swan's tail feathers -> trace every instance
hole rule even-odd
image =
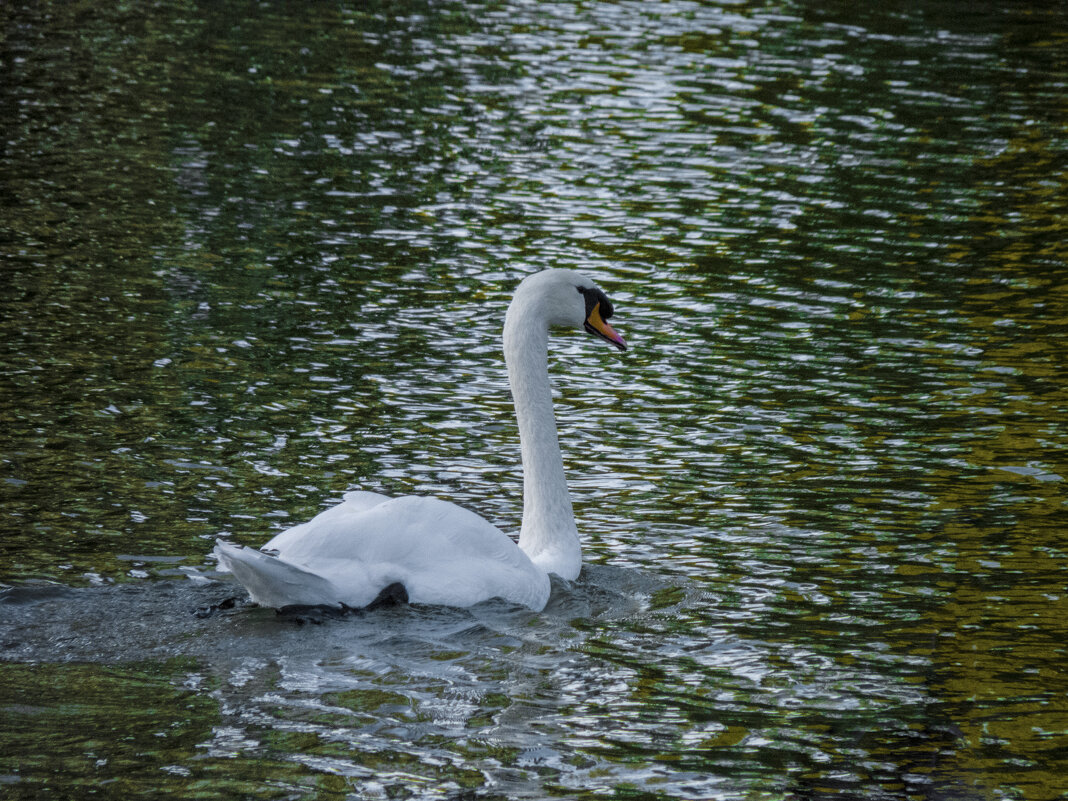
[[[254,602],[263,606],[278,608],[297,605],[312,606],[340,606],[339,593],[333,582],[277,557],[249,548],[218,540],[214,552],[218,559],[221,568],[232,573],[245,588]]]

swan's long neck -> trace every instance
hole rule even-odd
[[[544,315],[530,297],[518,292],[507,313],[504,331],[504,351],[519,429],[524,482],[523,493],[523,518],[518,546],[541,568],[569,580],[577,578],[581,568],[581,549],[566,481],[553,408],[547,363],[548,325]]]

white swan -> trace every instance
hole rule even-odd
[[[219,540],[214,551],[222,569],[231,571],[257,604],[278,608],[297,605],[367,606],[386,593],[420,603],[466,607],[496,596],[541,611],[550,596],[550,572],[572,581],[581,570],[581,549],[565,477],[552,403],[547,364],[549,326],[584,328],[625,351],[625,342],[606,322],[614,310],[602,290],[587,278],[571,270],[551,269],[530,275],[519,284],[506,315],[503,335],[504,351],[519,429],[524,480],[522,522],[518,545],[497,527],[462,507],[436,498],[409,496],[393,498],[367,491],[348,492],[342,502],[309,521],[280,533],[258,551]]]

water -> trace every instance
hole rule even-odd
[[[1056,799],[1068,792],[1068,715],[1065,497],[1066,186],[1059,155],[1065,151],[1068,13],[1044,4],[644,3],[355,4],[291,9],[264,3],[195,8],[166,1],[147,7],[3,6],[0,237],[0,474],[2,537],[0,778],[4,797],[351,798],[681,798]],[[405,608],[345,617],[285,618],[244,603],[210,611],[235,592],[206,559],[215,535],[256,545],[357,488],[448,496],[513,531],[520,515],[518,449],[498,343],[504,308],[520,275],[553,264],[593,275],[615,302],[626,355],[580,335],[557,337],[552,358],[560,432],[588,564],[575,586],[558,583],[543,614],[491,603],[469,610]]]

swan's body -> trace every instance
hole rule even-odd
[[[605,322],[613,308],[603,292],[585,277],[568,270],[548,270],[528,276],[519,286],[507,312],[504,330],[504,350],[519,428],[524,476],[523,518],[518,545],[495,526],[466,509],[436,498],[409,496],[393,498],[371,492],[355,491],[310,521],[284,531],[258,551],[219,541],[215,550],[222,568],[230,570],[259,604],[278,608],[295,605],[344,605],[357,608],[371,604],[385,588],[401,584],[411,602],[464,607],[496,596],[540,611],[546,604],[550,590],[550,572],[572,581],[581,570],[581,548],[565,479],[546,364],[549,326],[584,327],[624,350],[623,339]]]

